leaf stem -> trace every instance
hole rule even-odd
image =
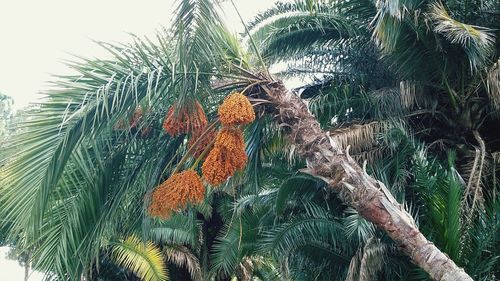
[[[244,27],[246,32],[249,37],[249,39],[254,50],[255,51],[261,65],[263,69],[270,78],[271,76],[268,69],[265,64],[259,51],[258,50],[254,40],[253,39],[250,33],[248,28],[243,19],[233,0],[231,0],[231,4],[232,4],[240,19],[240,20]]]

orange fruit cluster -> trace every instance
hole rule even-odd
[[[203,176],[208,183],[214,186],[217,186],[221,184],[225,181],[236,172],[235,167],[231,163],[227,156],[227,152],[222,151],[220,147],[214,147],[210,152],[204,162],[202,166],[202,172]]]
[[[249,124],[255,120],[255,113],[251,104],[247,97],[245,95],[238,93],[233,93],[226,98],[223,103],[219,108],[218,113],[221,124],[225,126],[232,126]]]
[[[198,101],[196,101],[192,104],[185,104],[187,105],[179,108],[175,103],[168,111],[166,117],[163,123],[163,127],[168,134],[173,137],[195,131],[199,130],[207,125],[207,119],[204,111],[202,107]]]
[[[127,121],[126,119],[122,119],[117,122],[114,126],[114,129],[117,130],[123,131],[124,130],[129,130],[134,134],[136,133],[139,128],[140,132],[139,137],[143,138],[147,138],[151,135],[152,129],[150,126],[146,126],[144,120],[144,115],[143,110],[141,106],[137,106],[135,110],[134,111],[133,115],[129,120],[127,126]]]
[[[218,134],[213,148],[210,152],[202,166],[202,173],[207,182],[214,186],[219,185],[225,181],[237,171],[241,170],[245,167],[247,160],[247,156],[245,150],[245,146],[242,131],[237,128],[229,127],[231,128],[223,128]]]
[[[237,128],[223,128],[218,134],[216,139],[215,146],[219,147],[224,151],[228,153],[227,157],[236,170],[240,170],[244,168],[246,164],[247,160],[247,156],[245,150],[245,145],[242,131]]]
[[[194,131],[191,135],[188,142],[188,150],[190,150],[192,155],[196,158],[200,157],[200,156],[207,148],[207,146],[211,145],[213,140],[216,136],[216,132],[213,128],[207,131],[207,127],[203,128],[204,129]]]
[[[152,194],[151,203],[148,210],[150,215],[156,217],[166,219],[170,217],[171,213],[185,209],[188,204],[197,204],[204,200],[205,189],[198,174],[193,170],[186,170],[182,172],[174,174],[160,185],[156,187]]]
[[[130,128],[136,128],[141,120],[143,119],[143,111],[141,107],[142,106],[137,106],[135,110],[131,120],[130,121]]]

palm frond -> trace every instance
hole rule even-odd
[[[307,175],[300,174],[300,175],[293,176],[284,181],[281,185],[276,195],[275,207],[275,211],[277,215],[281,215],[284,211],[286,209],[286,205],[291,198],[294,192],[295,193],[301,194],[301,191],[303,191],[317,185],[317,180]]]
[[[306,0],[300,0],[293,3],[283,2],[278,2],[272,7],[256,15],[253,20],[250,21],[247,25],[250,31],[258,28],[265,23],[275,17],[295,12],[305,12],[309,11],[310,4],[309,6]],[[319,5],[319,8],[323,10],[320,11],[326,12],[329,8],[325,5]]]
[[[168,273],[164,262],[164,258],[160,250],[154,246],[150,241],[145,243],[135,236],[131,236],[124,240],[113,244],[112,253],[112,257],[114,261],[135,273],[140,279],[148,281],[159,281],[168,280]]]
[[[259,217],[251,211],[249,211],[233,218],[223,228],[216,238],[212,249],[211,258],[212,263],[211,274],[216,275],[221,274],[227,276],[231,276],[244,260],[244,256],[252,256],[255,252],[256,245],[255,243],[258,236],[258,231]]]
[[[351,208],[347,208],[345,212],[346,216],[343,220],[344,227],[346,232],[346,237],[355,241],[359,243],[366,243],[370,238],[374,236],[375,232],[375,228],[374,225],[367,221],[359,215],[357,211]]]
[[[481,137],[477,131],[473,131],[474,136],[480,147],[475,147],[475,155],[472,166],[470,166],[470,171],[466,176],[468,182],[464,192],[464,197],[462,201],[462,205],[466,208],[464,210],[468,217],[473,216],[474,211],[478,208],[484,209],[484,200],[482,188],[482,183],[486,164],[485,162],[486,156],[485,145],[484,141]],[[469,221],[467,218],[467,223]]]
[[[264,58],[272,61],[281,60],[284,58],[292,56],[314,45],[318,45],[353,36],[356,32],[356,30],[347,19],[341,16],[323,11],[312,14],[307,10],[307,6],[301,7],[295,5],[292,9],[282,9],[281,11],[273,10],[268,14],[274,16],[267,19],[266,23],[253,30],[252,36],[262,51]]]
[[[168,245],[164,247],[164,251],[168,261],[173,263],[177,266],[181,268],[185,267],[189,271],[192,281],[203,281],[203,275],[199,260],[188,248],[184,246],[174,245]]]
[[[466,235],[462,235],[463,244],[461,258],[465,264],[465,261],[467,264],[467,269],[476,280],[488,280],[498,273],[498,264],[500,260],[500,256],[497,250],[496,250],[500,244],[500,240],[498,237],[498,232],[500,229],[499,211],[498,200],[496,200],[487,205],[486,210],[480,210],[475,222],[471,224],[471,228],[467,229]]]
[[[366,281],[373,280],[377,275],[384,265],[384,261],[386,253],[386,246],[377,239],[371,237],[367,242],[363,249],[363,253],[360,264],[359,271],[359,281]]]
[[[149,229],[149,236],[152,241],[162,244],[162,243],[184,245],[188,245],[194,249],[199,249],[200,222],[195,219],[194,214],[190,213],[188,215],[176,214],[168,220],[159,222]]]
[[[469,58],[470,68],[474,71],[484,66],[491,54],[493,53],[495,41],[494,37],[489,29],[459,22],[451,17],[442,3],[438,1],[429,5],[429,15],[434,24],[434,31],[439,34],[442,34],[450,43],[461,45]]]
[[[146,74],[142,74],[143,68],[149,63],[150,55],[129,51],[129,55],[133,55],[143,60],[136,64],[132,61],[124,65],[117,64],[104,68],[106,61],[88,61],[83,65],[72,65],[76,70],[80,72],[81,76],[69,77],[57,84],[59,89],[48,94],[47,100],[40,108],[36,108],[26,113],[28,117],[19,127],[24,128],[10,147],[15,153],[4,168],[5,177],[12,189],[25,194],[11,194],[15,196],[21,196],[25,199],[20,202],[16,200],[12,201],[24,205],[27,209],[22,212],[22,218],[11,218],[20,222],[30,219],[35,227],[40,224],[41,218],[51,193],[58,184],[75,147],[81,144],[84,138],[96,136],[105,132],[109,135],[109,121],[117,120],[118,116],[122,116],[135,108],[137,103],[144,98],[154,99],[159,96],[159,92],[153,93],[153,89],[165,88],[169,82],[159,78],[168,72],[168,66],[157,67]],[[154,57],[166,57],[166,50],[157,50]],[[16,151],[16,146],[24,147],[21,151]],[[52,113],[47,117],[47,111]],[[31,177],[25,177],[27,172]],[[155,80],[154,84],[147,83]],[[33,216],[26,216],[29,212]]]
[[[400,81],[399,93],[400,102],[403,108],[409,110],[414,108],[421,104],[425,106],[425,98],[422,92],[422,88],[414,81]]]
[[[500,59],[492,66],[488,71],[486,77],[486,85],[489,96],[489,98],[493,107],[493,108],[497,110],[497,112],[500,111]]]
[[[327,243],[331,244],[333,248],[342,245],[337,239],[341,237],[340,233],[343,229],[342,225],[338,222],[332,219],[328,219],[324,211],[315,207],[312,210],[317,214],[306,217],[299,218],[287,223],[278,226],[263,233],[263,237],[261,241],[260,248],[262,252],[266,253],[268,252],[276,254],[289,253],[293,252],[299,248],[317,241],[323,243]]]
[[[351,259],[345,281],[354,281],[359,280],[359,271],[360,261],[362,257],[362,249],[360,246]]]
[[[456,171],[454,167],[455,156],[451,153],[448,160],[449,161],[450,169],[447,174],[448,177],[446,181],[448,188],[447,192],[448,194],[446,210],[447,229],[446,238],[446,244],[444,249],[453,260],[458,260],[460,247],[460,233],[463,228],[460,221],[461,219],[461,213],[460,202],[462,194],[462,187],[459,180],[457,178],[458,173]]]
[[[382,121],[377,121],[364,124],[359,124],[351,125],[347,127],[337,129],[330,131],[330,137],[344,149],[348,146],[350,146],[354,154],[363,151],[368,150],[375,146],[377,142],[377,138],[380,134],[385,133],[392,129],[393,127],[390,122]]]

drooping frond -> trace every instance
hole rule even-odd
[[[451,17],[444,6],[440,1],[430,4],[429,10],[430,8],[429,15],[434,24],[434,31],[439,34],[443,35],[451,44],[460,44],[465,51],[469,59],[471,69],[474,71],[484,66],[485,63],[494,50],[495,38],[489,29],[459,22]]]
[[[345,212],[346,216],[343,221],[346,234],[348,238],[359,243],[366,243],[370,238],[374,236],[375,228],[373,224],[367,221],[359,215],[357,211],[351,208],[347,208]]]
[[[402,33],[402,23],[406,17],[410,17],[415,9],[421,4],[422,0],[382,0],[380,1],[376,1],[376,6],[377,12],[372,21],[373,29],[373,37],[378,45],[386,52],[391,52],[395,49],[397,41]]]
[[[489,96],[489,98],[494,109],[498,112],[500,112],[500,57],[497,62],[487,71],[486,82],[487,89]]]
[[[264,58],[273,61],[277,61],[289,58],[306,49],[312,46],[316,46],[344,38],[348,38],[356,34],[356,29],[352,26],[350,21],[341,15],[335,14],[333,10],[326,7],[322,10],[311,13],[308,9],[307,5],[300,5],[296,6],[286,6],[283,8],[279,7],[271,10],[256,22],[266,19],[261,25],[256,25],[251,35],[261,50]]]
[[[374,279],[383,266],[386,252],[386,246],[377,239],[375,238],[370,238],[365,245],[363,249],[363,254],[361,258],[359,269],[359,281],[369,281]]]
[[[355,153],[361,152],[372,148],[377,143],[377,139],[380,134],[388,132],[393,127],[391,123],[386,121],[377,121],[364,124],[357,124],[342,128],[337,129],[330,131],[330,137],[344,149],[348,146],[350,146],[352,151]]]
[[[168,273],[164,262],[164,258],[160,250],[149,241],[145,243],[135,236],[131,236],[126,239],[113,245],[112,252],[112,257],[115,262],[135,273],[141,280],[150,281],[161,281],[168,280]]]
[[[484,209],[484,200],[482,188],[483,175],[486,169],[485,168],[486,164],[485,162],[486,156],[486,152],[485,143],[477,131],[473,131],[474,136],[479,145],[478,147],[475,147],[475,154],[474,159],[471,166],[469,164],[469,173],[465,176],[468,180],[464,193],[463,203],[466,207],[464,210],[468,219],[467,220],[468,223],[469,219],[473,214],[476,208]]]
[[[329,246],[333,248],[343,245],[337,240],[340,236],[340,232],[344,229],[338,221],[328,218],[327,212],[323,209],[317,206],[310,205],[310,215],[295,219],[263,233],[263,237],[260,245],[260,251],[279,255],[283,253],[291,253],[296,250],[309,244],[314,244],[314,241],[324,243],[325,247]]]
[[[174,245],[164,245],[164,251],[168,261],[173,263],[177,266],[181,268],[186,268],[190,274],[193,281],[202,281],[203,277],[202,270],[198,259],[188,248],[184,246]]]
[[[399,92],[400,102],[403,108],[408,110],[413,109],[414,106],[417,105],[422,102],[421,94],[421,90],[415,82],[411,81],[401,81],[400,84],[400,88]]]
[[[200,222],[195,219],[191,211],[188,215],[178,214],[173,215],[169,220],[159,222],[149,229],[149,239],[157,243],[161,244],[165,243],[169,244],[188,245],[194,249],[198,249],[200,241]]]
[[[359,265],[362,255],[362,249],[363,248],[359,247],[356,253],[351,259],[345,281],[354,281],[359,280]]]
[[[10,186],[18,186],[9,190],[25,191],[23,203],[28,210],[23,211],[23,218],[15,219],[19,223],[31,218],[34,225],[38,224],[52,191],[55,189],[72,154],[74,148],[81,144],[82,140],[91,137],[111,133],[110,128],[113,121],[133,110],[139,102],[145,98],[155,100],[160,94],[157,89],[167,88],[169,82],[162,78],[169,73],[168,66],[159,66],[153,61],[160,58],[167,59],[167,49],[151,49],[148,53],[135,51],[132,47],[126,51],[116,47],[113,51],[116,55],[119,63],[108,65],[108,61],[89,61],[85,64],[72,66],[81,73],[56,84],[58,89],[49,93],[45,103],[39,107],[26,112],[27,118],[19,127],[23,128],[10,149],[15,150],[16,146],[21,147],[4,168],[5,177],[3,179],[8,181]],[[127,57],[135,57],[137,61],[121,61]],[[13,204],[22,204],[14,199]],[[31,177],[25,177],[27,172]],[[26,216],[30,212],[33,216]]]
[[[499,164],[500,164],[500,152],[495,152],[491,154],[493,155],[492,156],[494,163]]]

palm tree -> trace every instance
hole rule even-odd
[[[249,253],[269,254],[291,280],[429,280],[426,274],[412,264],[386,235],[361,217],[358,212],[342,204],[338,197],[330,195],[326,185],[317,179],[296,173],[294,167],[284,171],[277,167],[268,172],[269,182],[259,194],[243,196],[237,201],[235,212],[244,219],[253,214],[261,218],[258,235],[251,235],[248,240],[243,236],[239,244],[254,248]],[[495,267],[498,257],[498,241],[494,237],[500,226],[495,216],[498,211],[498,202],[489,202],[484,213],[467,227],[460,218],[460,202],[463,198],[461,179],[453,166],[453,158],[443,166],[438,159],[428,156],[425,147],[413,140],[401,129],[393,128],[379,140],[392,151],[390,159],[383,159],[372,164],[370,169],[392,187],[392,192],[399,200],[404,202],[418,222],[421,230],[443,249],[476,280],[491,280],[496,275]],[[237,224],[221,236],[234,237],[224,240],[221,256],[230,252],[235,252],[234,257],[242,256],[236,245],[228,243],[233,239],[238,240],[238,235],[230,236],[232,232],[239,232]],[[236,262],[228,259],[222,267],[229,271]],[[278,163],[287,159],[285,154],[276,160],[267,159],[272,163]],[[303,163],[296,163],[299,168]],[[244,228],[244,233],[251,231]]]
[[[491,183],[491,172],[484,171],[485,165],[492,162],[499,149],[496,134],[490,127],[498,122],[497,105],[498,45],[495,41],[498,23],[495,3],[487,1],[477,2],[452,1],[445,5],[433,1],[381,2],[376,5],[370,1],[343,1],[339,3],[327,1],[300,1],[294,4],[279,5],[257,17],[252,24],[254,39],[263,50],[263,55],[270,63],[287,61],[290,67],[282,73],[285,78],[299,74],[315,75],[318,81],[302,90],[302,98],[313,98],[311,108],[324,127],[348,128],[351,123],[369,123],[375,121],[397,120],[408,124],[420,139],[433,146],[435,151],[445,159],[447,148],[459,151],[459,167],[467,179],[471,178],[471,189],[476,189],[479,175],[484,178],[486,172]],[[461,20],[475,25],[462,24],[449,14]],[[311,6],[308,2],[321,2],[323,5]],[[479,164],[472,170],[474,159]]]
[[[471,280],[468,276],[420,233],[412,217],[396,201],[382,182],[376,180],[357,164],[340,142],[326,133],[301,99],[268,74],[256,48],[253,57],[246,55],[237,41],[221,26],[216,8],[207,0],[184,0],[179,2],[174,29],[158,36],[156,43],[138,39],[132,44],[115,46],[102,43],[115,57],[111,60],[85,60],[71,64],[79,75],[61,77],[44,102],[27,112],[25,121],[19,125],[22,129],[9,148],[11,154],[1,171],[3,188],[0,202],[4,207],[1,214],[10,224],[10,236],[20,237],[19,246],[32,250],[35,266],[61,278],[75,280],[85,276],[91,279],[104,253],[125,265],[142,278],[150,280],[164,280],[166,274],[159,255],[161,248],[137,239],[151,234],[151,227],[163,223],[150,218],[146,213],[148,195],[157,184],[178,169],[198,161],[186,161],[187,146],[183,136],[169,137],[163,133],[160,125],[167,108],[174,104],[180,107],[199,101],[210,119],[216,119],[217,104],[232,90],[242,90],[254,101],[259,120],[256,125],[248,128],[249,138],[255,138],[273,126],[272,118],[278,123],[294,148],[294,154],[308,166],[302,171],[326,182],[328,188],[336,191],[343,202],[357,210],[358,214],[372,222],[394,240],[413,261],[437,280]],[[263,146],[255,142],[248,144],[249,165],[245,173],[234,176],[219,192],[209,188],[206,202],[217,202],[218,193],[228,195],[253,193],[262,178],[262,153],[276,145],[283,145],[283,139]],[[250,247],[237,266],[237,275],[248,276],[249,268],[268,268],[260,272],[273,273],[273,269],[262,256],[254,255]],[[226,271],[220,278],[226,278],[228,274],[222,263],[209,262],[207,254],[212,243],[204,238],[200,260],[201,273]],[[197,267],[188,252],[177,244],[165,248],[166,254],[176,252],[169,259],[178,264],[191,262],[191,277]],[[212,222],[213,205],[202,204],[188,211],[205,221]],[[142,117],[135,118],[134,113],[139,105],[142,109]],[[212,237],[207,227],[202,229],[202,237]],[[250,216],[245,222],[251,230],[254,223]],[[116,126],[130,119],[130,126]],[[218,236],[221,243],[226,238]],[[260,70],[254,63],[260,63]]]
[[[324,128],[334,128],[330,134],[346,146],[351,145],[353,153],[370,164],[387,156],[387,147],[381,146],[373,137],[374,133],[386,132],[397,124],[403,124],[411,134],[429,145],[429,150],[444,161],[450,149],[458,152],[457,166],[465,181],[460,213],[466,225],[475,217],[476,212],[483,213],[486,208],[483,203],[496,205],[497,173],[498,169],[495,160],[499,150],[496,133],[491,127],[499,123],[496,91],[498,64],[498,46],[493,35],[498,25],[498,13],[493,2],[447,2],[447,6],[431,1],[390,1],[373,3],[369,1],[345,1],[341,3],[325,1],[321,5],[311,6],[305,1],[293,4],[279,5],[257,17],[251,25],[253,38],[263,50],[264,58],[271,62],[286,62],[289,68],[280,73],[283,77],[313,75],[318,81],[300,90],[302,98],[311,98],[310,107]],[[405,173],[396,173],[394,180],[386,181],[396,193],[408,184]],[[473,26],[456,21],[450,14],[464,22],[477,24]]]

